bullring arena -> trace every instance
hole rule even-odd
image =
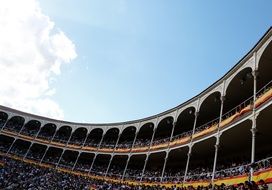
[[[271,27],[249,52],[228,72],[221,78],[202,92],[189,100],[173,108],[162,113],[138,120],[116,123],[97,124],[85,123],[78,123],[56,120],[26,113],[3,106],[0,107],[0,136],[1,168],[11,166],[21,168],[20,172],[27,173],[23,180],[18,176],[19,181],[16,186],[5,177],[6,173],[1,173],[0,188],[10,187],[23,188],[30,184],[32,180],[38,180],[39,184],[43,184],[45,175],[54,184],[53,175],[63,176],[68,178],[65,183],[75,185],[79,189],[102,189],[105,184],[113,189],[185,189],[189,186],[213,188],[224,188],[231,185],[236,186],[242,185],[246,186],[259,185],[268,184],[272,183],[272,116],[272,29]],[[81,183],[86,185],[80,187]]]

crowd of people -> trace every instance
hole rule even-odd
[[[79,176],[73,175],[66,173],[56,171],[58,170],[47,168],[43,168],[39,166],[12,159],[5,157],[0,158],[2,165],[0,172],[0,189],[5,189],[9,190],[14,189],[27,189],[27,190],[46,189],[90,189],[90,183],[88,179]]]
[[[125,166],[121,164],[115,164],[109,165],[109,160],[102,164],[95,161],[92,167],[92,159],[82,162],[76,162],[76,156],[72,160],[70,156],[58,156],[53,151],[52,154],[45,154],[42,152],[35,152],[30,149],[27,153],[26,149],[17,148],[16,146],[10,148],[4,143],[0,143],[0,150],[3,152],[7,152],[9,149],[9,154],[16,155],[40,162],[49,164],[60,167],[67,168],[71,170],[77,170],[93,174],[97,176],[107,176],[118,179],[122,178],[137,181],[141,180],[147,182],[158,182],[165,181],[177,183],[183,181],[184,171],[182,170],[172,170],[176,168],[167,168],[162,177],[162,169],[146,168],[143,174],[143,167],[135,168],[127,167],[124,173]],[[256,171],[267,168],[272,166],[272,160],[271,155],[266,155],[261,158],[267,158],[259,161],[253,164],[249,164],[249,162],[245,162],[246,159],[240,158],[232,161],[230,160],[223,162],[222,161],[217,164],[216,170],[214,178],[217,179],[221,179],[226,177],[244,175],[249,175],[250,168],[254,167],[254,171]],[[191,181],[210,180],[212,177],[212,164],[203,164],[199,166],[194,166],[190,167],[186,176],[186,181]]]
[[[201,189],[208,190],[212,189],[212,185],[206,186],[207,187],[200,186],[196,188],[191,186],[187,187],[182,187],[178,184],[166,187],[166,184],[154,185],[141,184],[137,183],[134,184],[126,182],[116,181],[107,181],[102,179],[96,179],[72,173],[62,172],[54,168],[48,168],[7,157],[3,156],[0,156],[0,189],[14,190],[17,189],[38,190],[43,189],[54,189],[71,190],[73,189],[88,190],[148,190],[203,190]],[[213,188],[217,190],[233,190],[238,189],[259,190],[268,190],[268,185],[262,180],[258,182],[258,184],[252,181],[251,182],[247,181],[244,183],[228,186],[223,184],[219,185],[215,185]],[[260,164],[264,164],[267,166],[265,161]]]

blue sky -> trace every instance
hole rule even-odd
[[[169,109],[195,96],[221,77],[241,59],[255,44],[271,25],[272,17],[272,1],[220,1],[210,0],[204,1],[174,0],[170,1],[162,0],[137,1],[115,0],[82,0],[78,1],[70,0],[39,0],[41,10],[53,20],[57,28],[61,29],[75,45],[77,56],[71,63],[62,66],[61,71],[50,84],[57,90],[52,99],[57,102],[63,110],[65,120],[80,122],[114,122],[131,120],[146,117]]]

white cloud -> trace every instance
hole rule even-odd
[[[49,80],[56,75],[61,74],[61,66],[71,62],[77,55],[75,51],[75,46],[71,40],[61,31],[55,27],[54,22],[47,16],[43,14],[36,0],[0,0],[0,104],[24,111],[55,118],[63,119],[64,115],[63,111],[58,104],[52,98],[56,90],[49,86]]]

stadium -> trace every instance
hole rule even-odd
[[[1,167],[24,168],[22,172],[29,173],[23,178],[19,176],[12,179],[4,176],[13,175],[11,170],[1,174],[0,188],[10,187],[25,188],[30,180],[38,180],[39,184],[45,183],[42,178],[56,172],[58,177],[63,175],[69,178],[71,184],[77,184],[77,188],[81,190],[80,183],[87,184],[88,188],[97,188],[96,184],[106,184],[117,189],[172,189],[192,187],[223,188],[227,186],[247,186],[260,185],[272,183],[272,131],[271,126],[272,116],[272,28],[270,28],[249,52],[229,71],[221,78],[202,92],[189,100],[171,109],[153,116],[137,120],[117,123],[96,124],[90,123],[76,123],[47,118],[23,112],[3,106],[0,107],[0,137]],[[73,189],[72,185],[66,189]],[[248,182],[244,181],[254,181],[255,183]],[[16,179],[18,183],[14,186]]]

